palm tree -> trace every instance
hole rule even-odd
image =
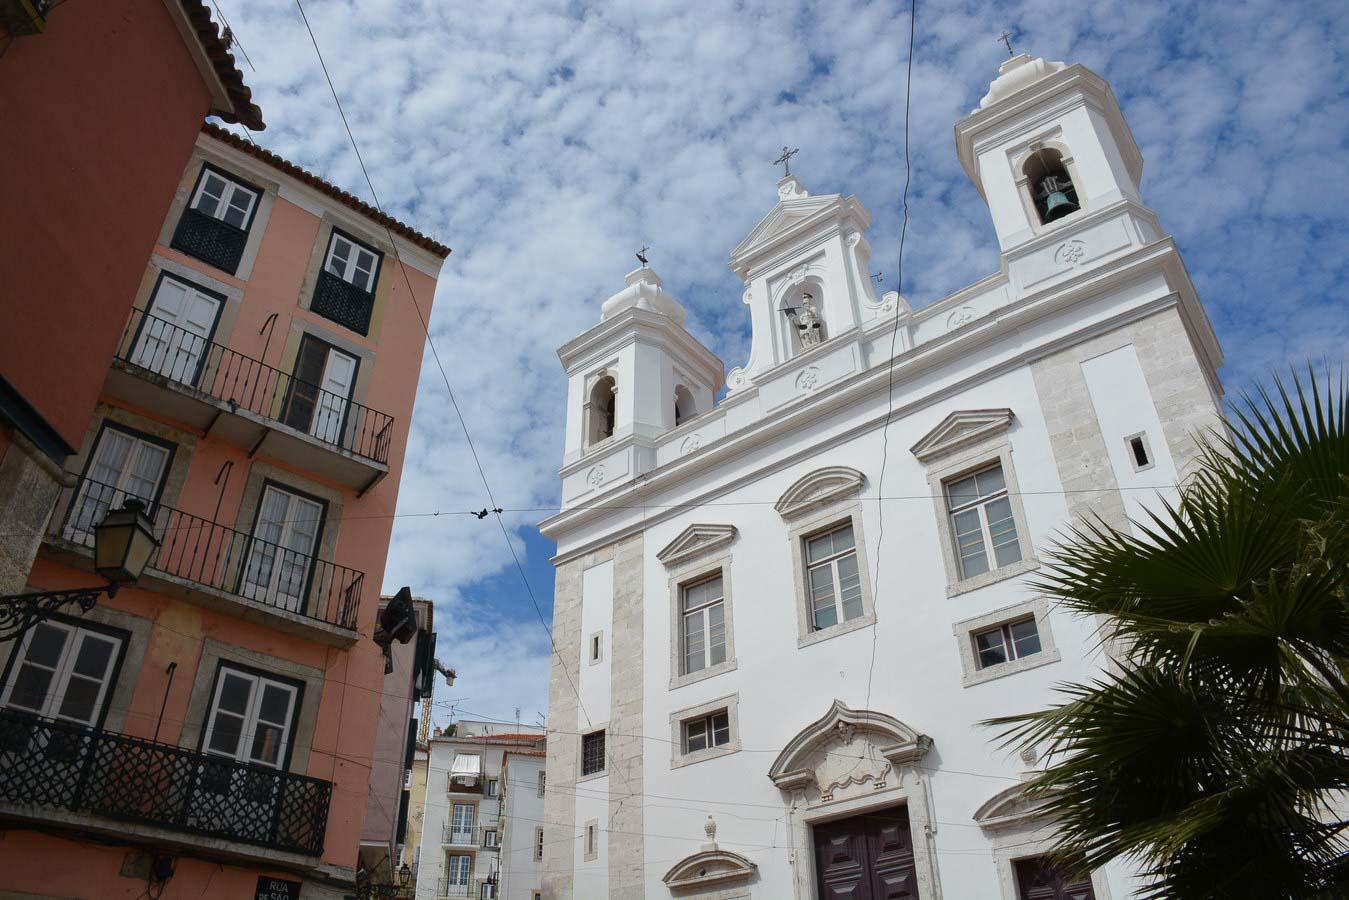
[[[1349,598],[1349,446],[1345,379],[1293,376],[1291,393],[1277,377],[1274,390],[1245,397],[1228,419],[1229,433],[1212,435],[1179,499],[1125,533],[1098,522],[1072,529],[1068,542],[1055,549],[1035,587],[1074,613],[1098,617],[1116,662],[1089,684],[1059,686],[1062,701],[1048,709],[988,721],[1001,729],[1004,745],[1036,745],[1047,763],[1026,790],[1058,824],[1058,856],[1065,866],[1092,869],[1116,858],[1132,858],[1149,874],[1148,898],[1324,898],[1349,896],[1349,754]]]

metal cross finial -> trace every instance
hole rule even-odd
[[[790,149],[784,144],[780,157],[774,161],[773,165],[780,164],[784,164],[784,177],[790,176],[790,159],[799,152],[799,148]]]
[[[1011,45],[1012,34],[1006,31],[1004,31],[999,39],[1005,43],[1009,52],[1009,56],[1013,56],[1015,55]]]
[[[645,245],[635,254],[643,268],[647,267],[648,260],[645,254],[650,250],[649,246]]]

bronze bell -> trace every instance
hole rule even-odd
[[[1042,220],[1046,224],[1064,216],[1079,209],[1078,204],[1069,196],[1068,191],[1072,189],[1071,181],[1065,177],[1056,175],[1050,175],[1043,178],[1040,183],[1040,197],[1043,202]]]

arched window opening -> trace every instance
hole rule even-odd
[[[674,422],[676,427],[694,417],[697,413],[694,399],[690,391],[683,385],[679,385],[675,388],[674,397]]]
[[[1060,151],[1046,148],[1035,152],[1025,162],[1023,170],[1039,220],[1043,224],[1048,224],[1079,209],[1078,194],[1063,162]]]
[[[613,436],[615,427],[616,383],[614,378],[607,375],[598,379],[591,388],[589,402],[589,426],[588,443],[593,444]]]
[[[788,321],[787,342],[788,355],[791,356],[820,344],[826,337],[823,317],[821,291],[815,284],[804,283],[790,290],[781,305],[781,311]]]

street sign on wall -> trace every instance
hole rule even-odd
[[[293,881],[264,876],[259,876],[254,900],[299,900],[301,894],[302,882]]]

